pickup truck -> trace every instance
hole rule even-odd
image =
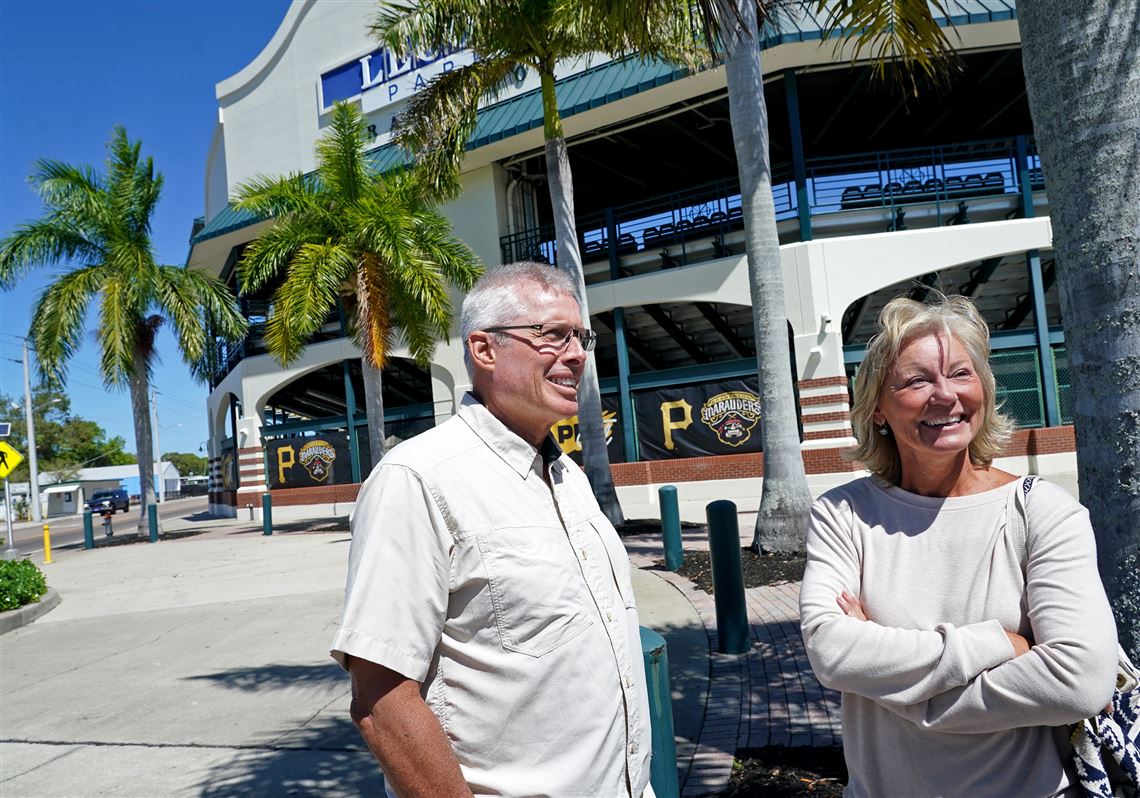
[[[130,507],[128,492],[124,489],[106,489],[96,491],[85,503],[85,509],[97,514],[110,510],[112,515],[117,510],[128,511]]]

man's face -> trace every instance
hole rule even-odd
[[[545,438],[553,422],[577,414],[577,392],[587,355],[576,335],[566,343],[550,344],[530,330],[518,329],[500,333],[501,338],[491,337],[489,345],[493,352],[493,365],[481,391],[481,399],[492,413],[523,439],[536,446]],[[545,324],[567,329],[583,326],[578,305],[571,295],[549,292],[534,284],[528,284],[520,290],[518,297],[526,312],[521,317],[502,322],[506,325]]]

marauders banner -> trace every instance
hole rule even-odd
[[[762,407],[757,393],[758,379],[748,378],[640,392],[634,395],[641,459],[646,460],[679,458],[762,451],[761,437]]]
[[[269,487],[276,489],[351,483],[351,464],[348,433],[339,430],[308,437],[294,437],[278,439],[267,443]]]
[[[615,395],[602,396],[603,423],[607,444],[607,452],[611,463],[625,462],[623,441],[619,418],[619,398]],[[567,454],[578,464],[582,465],[582,450],[577,415],[555,423],[551,428],[551,433],[563,452]]]

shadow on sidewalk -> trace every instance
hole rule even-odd
[[[250,692],[266,689],[282,689],[292,687],[306,687],[347,684],[347,675],[331,659],[327,664],[313,665],[274,665],[259,667],[234,669],[186,677],[186,681],[208,682],[227,688]]]
[[[285,731],[270,747],[238,751],[233,758],[209,769],[198,784],[202,798],[242,798],[248,796],[295,796],[299,798],[327,798],[331,796],[384,795],[383,779],[376,761],[363,745],[358,733],[347,717],[317,717],[301,729]]]

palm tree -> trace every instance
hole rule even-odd
[[[412,356],[422,365],[428,365],[438,339],[448,337],[452,320],[449,286],[468,291],[483,270],[468,246],[453,236],[448,221],[435,210],[434,195],[417,170],[380,175],[370,164],[365,152],[367,125],[357,106],[341,102],[333,108],[328,131],[316,144],[318,167],[314,178],[296,174],[280,178],[261,177],[241,187],[235,205],[264,217],[278,217],[272,227],[249,245],[238,266],[243,292],[256,292],[284,270],[284,279],[275,290],[265,338],[269,350],[283,366],[293,362],[343,299],[349,308],[352,334],[362,353],[370,452],[373,464],[380,462],[385,450],[381,372],[391,352],[397,327]]]
[[[208,379],[209,350],[214,343],[207,329],[229,341],[241,340],[246,326],[232,295],[222,282],[202,272],[156,263],[151,240],[151,221],[164,181],[154,170],[152,158],[140,159],[141,143],[130,141],[124,128],[117,126],[109,143],[105,174],[99,175],[91,168],[44,159],[36,163],[30,182],[44,200],[45,215],[19,226],[0,242],[0,286],[7,288],[29,268],[65,263],[75,266],[54,280],[40,296],[35,306],[29,336],[34,343],[41,379],[52,385],[64,381],[67,363],[83,343],[88,305],[99,296],[99,323],[95,333],[100,349],[100,369],[107,387],[129,389],[140,473],[140,526],[145,518],[146,506],[154,501],[153,462],[148,397],[157,333],[162,323],[171,322],[181,352],[193,375],[201,381]]]
[[[760,393],[765,406],[762,432],[764,479],[752,546],[755,551],[802,551],[805,544],[811,501],[800,445],[792,381],[783,284],[769,156],[769,127],[764,91],[759,32],[766,17],[782,4],[776,0],[693,0],[690,7],[712,52],[724,56],[731,121],[741,192]],[[854,56],[869,50],[881,76],[888,60],[900,58],[906,68],[898,74],[912,77],[917,69],[936,79],[945,71],[950,44],[934,20],[925,1],[917,4],[903,0],[805,0],[801,5],[826,14],[825,38],[835,34],[859,35],[854,44]],[[657,5],[659,0],[643,0],[642,7]],[[941,0],[931,0],[942,11]]]
[[[1067,348],[1071,370],[1081,501],[1088,506],[1096,535],[1100,572],[1116,615],[1122,646],[1140,662],[1140,281],[1140,247],[1136,231],[1140,230],[1140,5],[1134,0],[1069,3],[1058,0],[1026,0],[1018,5],[1027,93],[1048,192]]]
[[[641,9],[634,3],[505,0],[494,3],[465,0],[383,1],[372,28],[373,34],[398,57],[464,42],[476,55],[475,63],[443,74],[411,99],[398,124],[398,139],[413,152],[441,192],[458,192],[458,166],[475,124],[479,99],[496,96],[507,77],[520,67],[534,69],[540,78],[544,117],[545,159],[557,241],[557,266],[577,280],[576,298],[587,325],[589,315],[575,220],[573,183],[555,88],[557,62],[600,52],[616,58],[638,52],[644,57],[659,56],[678,63],[696,63],[699,53],[687,17],[679,3],[652,3]],[[599,504],[612,523],[624,521],[610,472],[595,363],[589,358],[579,389],[579,425],[585,469]]]

